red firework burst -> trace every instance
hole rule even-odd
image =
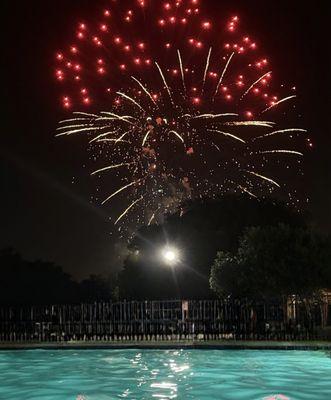
[[[215,196],[227,191],[240,191],[256,197],[271,192],[281,186],[276,178],[271,178],[266,168],[274,167],[279,155],[289,159],[303,154],[288,147],[275,148],[269,138],[301,134],[306,130],[298,128],[275,128],[273,111],[283,103],[292,101],[296,96],[291,90],[273,85],[273,75],[269,60],[260,50],[257,40],[241,30],[239,16],[233,16],[221,23],[201,14],[199,0],[150,1],[137,0],[128,9],[115,1],[112,8],[103,10],[99,20],[92,23],[79,22],[75,31],[75,39],[62,51],[56,54],[55,76],[62,88],[61,102],[64,108],[76,111],[74,116],[62,122],[59,128],[59,135],[87,134],[91,145],[95,146],[102,160],[109,159],[112,163],[95,171],[93,176],[109,171],[113,172],[116,188],[103,203],[123,193],[130,202],[116,222],[123,220],[133,208],[139,209],[134,218],[137,222],[150,221],[173,209],[185,199],[206,196]]]

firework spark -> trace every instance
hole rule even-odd
[[[219,91],[219,89],[223,81],[223,79],[228,68],[233,57],[235,53],[233,52],[229,57],[226,63],[219,80],[217,86],[216,85],[216,90],[214,94],[214,100]]]
[[[80,125],[83,127],[76,129],[70,130],[70,126],[69,129],[56,135],[56,137],[67,135],[71,135],[76,133],[89,132],[93,129],[93,131],[100,130],[104,128],[102,127],[94,127],[90,126],[86,127],[86,125]],[[60,129],[66,129],[67,127],[63,127],[65,128],[57,128]]]
[[[237,121],[233,122],[227,122],[223,123],[223,125],[230,126],[251,126],[262,127],[266,127],[270,128],[274,126],[274,123],[269,121]]]
[[[245,140],[244,140],[237,136],[230,133],[218,130],[214,130],[210,129],[207,131],[212,132],[222,134],[222,135],[230,137],[234,139],[243,143],[246,143]]]
[[[99,135],[92,139],[91,139],[89,143],[92,144],[94,142],[100,141],[106,138],[107,138],[107,136],[113,135],[119,132],[118,130],[114,130],[112,131],[106,132]],[[116,139],[109,139],[113,141]]]
[[[145,112],[144,108],[136,101],[131,97],[123,93],[119,92],[116,93],[123,98],[127,99],[128,100],[133,104],[138,107],[141,111]]]
[[[153,129],[150,129],[146,134],[144,138],[142,144],[142,146],[143,148],[146,143],[150,134],[153,132]]]
[[[136,180],[138,181],[134,181],[122,187],[113,193],[102,202],[103,205],[113,198],[114,197],[123,191],[133,186],[133,185],[137,185],[141,180]]]
[[[226,113],[224,114],[202,114],[195,116],[192,117],[192,119],[214,119],[233,116],[234,117],[238,116],[238,114],[232,113]]]
[[[157,107],[157,103],[156,102],[151,94],[141,82],[136,78],[132,76],[132,78],[141,88],[147,95],[149,97],[156,107]]]
[[[109,170],[133,165],[135,163],[123,163],[121,164],[113,165],[102,168],[91,173],[91,176],[99,174],[103,172],[109,171]]]
[[[276,150],[263,151],[260,153],[265,154],[292,154],[296,155],[303,156],[303,153],[297,151],[291,150],[278,149]]]
[[[259,197],[257,196],[246,188],[246,187],[241,186],[243,185],[238,185],[238,187],[243,193],[247,193],[250,196],[257,199]]]
[[[168,93],[170,99],[173,105],[174,105],[174,104],[170,89],[163,72],[161,68],[157,62],[155,62],[155,66],[156,65],[158,69],[163,82],[165,86]]]
[[[182,57],[180,51],[181,50],[177,50],[178,57],[180,69],[181,72],[182,82],[185,94],[187,91],[185,82],[185,78],[183,66]]]
[[[172,133],[182,141],[182,143],[185,143],[183,137],[177,132],[172,130],[168,132],[171,133]]]
[[[272,74],[272,71],[270,71],[264,74],[251,84],[248,88],[244,93],[241,98],[242,100],[258,83],[264,80],[264,79]]]
[[[265,176],[252,171],[244,171],[246,172],[257,177],[262,179],[278,187],[280,187],[280,186],[277,182],[270,178]]]
[[[290,100],[297,97],[296,95],[291,95],[293,96],[289,96],[282,99],[276,102],[274,102],[268,107],[261,112],[261,114],[266,112],[282,103]]]
[[[306,133],[307,131],[306,129],[296,128],[289,128],[287,129],[277,130],[255,138],[253,140],[261,139],[283,133],[296,133],[294,132],[302,133]]]
[[[212,47],[210,47],[207,57],[206,64],[204,72],[203,81],[203,88],[202,88],[204,91],[205,82],[206,84],[206,79],[208,71],[210,64],[210,60],[212,51]]]
[[[140,198],[132,202],[132,204],[128,207],[126,209],[117,219],[114,224],[117,225],[134,206],[143,200],[143,196],[140,197]]]

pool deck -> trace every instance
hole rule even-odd
[[[127,341],[105,342],[100,341],[90,342],[79,341],[59,342],[30,342],[22,343],[0,342],[0,350],[17,350],[40,349],[130,349],[219,349],[223,350],[227,349],[232,350],[236,349],[241,350],[245,349],[254,350],[331,350],[331,341],[236,341],[232,340],[216,341],[210,341],[194,340],[186,341]]]

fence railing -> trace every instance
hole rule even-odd
[[[323,304],[317,304],[287,303],[253,303],[246,301],[223,301],[217,300],[179,301],[135,301],[115,303],[109,302],[75,305],[59,305],[28,307],[0,307],[0,342],[23,342],[36,341],[40,342],[79,341],[136,341],[155,340],[159,341],[174,340],[217,340],[224,339],[247,340],[305,340],[318,339],[320,330],[323,325]]]

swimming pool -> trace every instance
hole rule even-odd
[[[156,399],[237,400],[284,399],[299,400],[331,400],[331,355],[325,351],[302,351],[234,350],[20,350],[18,351],[0,351],[0,400],[71,400]]]

